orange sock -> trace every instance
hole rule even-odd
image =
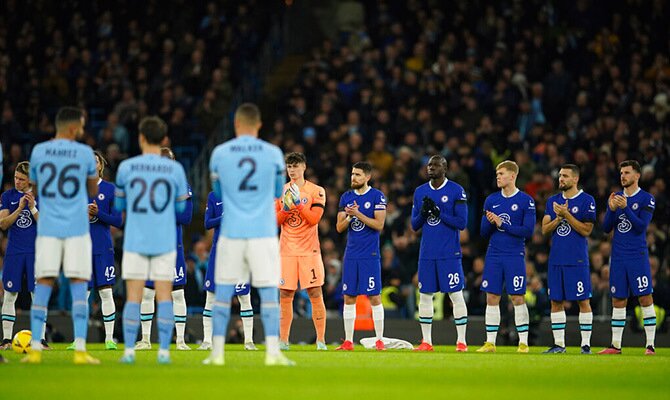
[[[293,317],[293,296],[289,297],[280,297],[280,341],[285,342],[289,342],[289,335]]]
[[[323,298],[324,297],[320,296],[316,298],[310,298],[311,303],[312,307],[312,317],[316,332],[317,341],[326,343],[325,342],[326,316],[326,310]]]

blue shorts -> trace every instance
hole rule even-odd
[[[92,275],[88,285],[89,289],[110,285],[114,285],[116,281],[116,273],[114,259],[114,253],[111,251],[101,254],[93,254]]]
[[[14,293],[20,292],[23,282],[24,276],[27,284],[28,291],[33,292],[35,287],[35,271],[34,267],[35,261],[35,253],[25,253],[23,254],[6,255],[4,259],[4,264],[2,276],[3,286],[6,291]]]
[[[214,250],[215,246],[213,246],[212,252],[211,252],[205,277],[204,286],[204,290],[214,293],[216,286],[214,278],[215,267],[216,251]],[[251,288],[251,283],[246,283],[244,284],[236,284],[235,289],[234,296],[249,295]]]
[[[562,301],[566,300],[573,301],[581,301],[591,298],[591,281],[589,265],[550,265],[548,271],[548,293],[551,301]]]
[[[610,289],[612,297],[616,298],[625,299],[631,296],[635,297],[652,294],[653,292],[651,272],[649,258],[646,256],[637,258],[633,257],[622,259],[610,258]]]
[[[525,260],[523,256],[515,255],[491,255],[487,254],[485,258],[485,264],[481,286],[481,290],[485,292],[494,294],[501,295],[503,291],[503,285],[509,295],[524,295],[526,291],[526,271]]]
[[[345,257],[343,261],[343,273],[342,277],[343,287],[343,294],[351,296],[364,295],[371,296],[380,294],[382,289],[381,274],[381,264],[380,259],[376,258],[372,259],[349,259]]]
[[[462,260],[460,259],[419,259],[418,266],[418,271],[419,291],[422,293],[433,293],[438,292],[446,293],[457,292],[463,290],[465,282],[462,265]]]

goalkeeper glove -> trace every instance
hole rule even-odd
[[[430,198],[427,196],[425,196],[422,201],[421,214],[424,219],[428,219],[431,215],[432,206],[435,205],[434,201]]]
[[[289,189],[293,197],[293,202],[295,206],[295,207],[299,207],[301,203],[300,190],[296,183],[294,183],[290,185]]]

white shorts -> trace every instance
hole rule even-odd
[[[245,239],[232,239],[221,236],[218,241],[216,251],[215,283],[233,285],[251,282],[253,287],[277,287],[279,283],[281,266],[279,252],[279,243],[277,237]]]
[[[128,251],[124,251],[122,258],[122,278],[125,280],[140,280],[145,281],[149,279],[156,281],[173,281],[174,279],[176,260],[176,251],[153,256],[148,256],[133,252]]]
[[[37,236],[35,244],[35,279],[59,277],[60,269],[62,264],[65,277],[85,280],[90,280],[92,273],[92,245],[89,233],[81,236],[64,238],[60,238],[45,236]]]

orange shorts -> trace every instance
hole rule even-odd
[[[321,254],[307,256],[281,256],[281,276],[279,288],[287,290],[298,290],[298,281],[300,284],[300,288],[303,289],[322,286],[324,283],[325,272]]]

